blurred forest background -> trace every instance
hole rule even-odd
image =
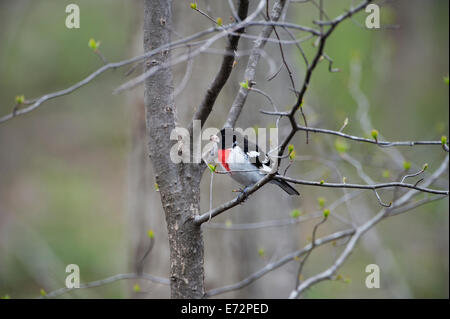
[[[127,80],[126,67],[105,73],[93,82],[69,95],[49,101],[36,111],[0,125],[0,295],[15,298],[39,298],[41,288],[48,292],[64,286],[66,264],[79,264],[82,282],[101,279],[115,274],[133,272],[149,242],[147,230],[155,232],[155,245],[145,262],[145,272],[167,278],[169,274],[167,232],[158,193],[155,189],[144,136],[143,89],[139,88],[121,95],[112,95],[112,90]],[[385,2],[381,10],[381,26],[396,25],[400,27],[372,31],[359,26],[366,19],[364,11],[338,27],[329,40],[326,51],[340,72],[329,74],[327,61],[318,66],[303,106],[311,126],[338,130],[348,117],[347,133],[366,137],[374,127],[388,140],[439,140],[442,135],[448,135],[449,89],[443,78],[448,75],[449,51],[449,1],[398,0]],[[142,53],[142,2],[119,0],[38,0],[1,0],[0,5],[0,116],[11,112],[16,94],[32,98],[70,86],[101,66],[102,62],[87,45],[90,38],[101,41],[100,50],[108,60],[114,62]],[[384,221],[366,235],[339,273],[344,280],[324,282],[307,291],[305,298],[449,298],[449,204],[447,198]],[[296,208],[303,218],[321,209],[318,198],[324,198],[326,208],[351,190],[298,187],[300,198],[291,198],[271,185],[267,185],[246,202],[204,225],[206,288],[218,287],[241,280],[270,262],[306,245],[311,238],[311,231],[318,218],[287,226],[239,231],[232,225],[290,218]],[[381,149],[370,145],[339,141],[329,136],[311,135],[310,144],[305,143],[304,132],[295,138],[297,158],[288,175],[306,179],[340,182],[345,175],[348,182],[365,183],[335,146],[344,147],[348,155],[362,163],[364,171],[376,182],[395,181],[404,171],[402,161],[411,161],[413,171],[428,162],[431,172],[439,166],[445,154],[438,146]],[[216,54],[204,54],[194,59],[192,76],[184,90],[176,98],[180,124],[185,126],[216,72],[222,57]],[[126,280],[97,288],[74,290],[61,298],[169,298],[169,287],[140,280]],[[286,298],[293,288],[298,262],[294,260],[241,290],[221,295],[226,298]],[[271,94],[280,110],[290,106],[296,101],[285,69],[271,82],[265,80],[271,73],[266,60],[262,59],[258,68],[257,87]],[[242,80],[247,58],[241,55],[205,126],[221,127]],[[332,209],[331,214],[361,223],[381,209],[372,191],[360,192],[349,202]],[[174,1],[174,30],[183,37],[211,26],[211,22],[189,8],[189,1]],[[259,113],[258,109],[272,109],[263,96],[251,93],[237,126],[244,127],[272,127],[274,119]],[[339,243],[314,250],[304,271],[306,277],[323,270],[334,260],[342,247]],[[214,179],[214,206],[233,198],[236,185],[228,176],[218,175]],[[310,4],[292,4],[286,19],[307,25],[318,17],[317,8]],[[296,46],[284,46],[297,84],[301,85],[305,68]],[[65,7],[70,3],[79,4],[81,12],[81,29],[65,28]],[[381,270],[381,289],[367,289],[365,285],[365,266],[377,263]],[[198,6],[205,9],[209,3],[212,15],[228,21],[231,14],[226,1],[199,1]],[[333,18],[351,5],[351,0],[324,1],[327,15]],[[339,219],[331,218],[318,230],[319,237],[345,227]],[[209,208],[209,172],[205,172],[202,183],[202,212]],[[280,62],[278,44],[268,42],[266,50],[278,66]],[[174,66],[175,86],[183,79],[187,65]],[[448,188],[448,174],[437,182],[435,187]],[[251,47],[252,40],[242,39],[238,48],[245,50]],[[381,195],[387,203],[392,196],[392,191],[382,191]],[[302,45],[310,56],[314,49],[309,41]],[[260,28],[252,27],[247,31],[255,35]],[[223,50],[223,39],[213,46]]]

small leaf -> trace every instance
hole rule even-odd
[[[222,26],[223,24],[223,22],[222,18],[218,17],[216,21],[217,25]]]
[[[258,254],[260,257],[264,257],[265,256],[265,252],[263,248],[261,248],[258,250]]]
[[[330,210],[329,209],[325,209],[323,212],[323,214],[324,218],[328,218],[329,214],[330,214]]]
[[[195,3],[190,3],[190,8],[194,10],[198,9],[197,8],[197,4]]]
[[[159,190],[159,186],[158,183],[155,183],[154,187],[155,185],[155,189],[158,193],[160,189]]]
[[[133,290],[133,291],[137,293],[141,291],[141,289],[140,285],[136,283],[135,285],[134,283]]]
[[[245,89],[249,89],[249,83],[247,79],[245,82],[241,82],[240,85],[241,87]]]
[[[88,44],[89,47],[94,50],[94,51],[98,49],[100,45],[100,42],[99,41],[95,41],[95,39],[91,38],[90,37]]]
[[[321,180],[320,183],[322,185],[325,183],[324,180]]]
[[[403,167],[405,171],[408,171],[411,167],[411,162],[405,161],[403,163]]]
[[[16,104],[20,104],[19,105],[24,103],[25,99],[24,95],[19,95],[21,96],[16,96],[15,98]]]
[[[289,144],[288,147],[288,153],[292,153],[290,152],[294,151],[294,146],[291,144]]]
[[[326,199],[323,197],[319,197],[318,200],[319,207],[323,208],[325,205]]]
[[[154,231],[150,229],[151,230],[148,230],[147,234],[150,239],[154,239],[154,235],[155,237],[154,232]]]
[[[423,171],[426,171],[428,168],[428,163],[425,163],[423,166]]]
[[[350,146],[349,145],[345,140],[337,139],[336,138],[335,145],[335,149],[340,153],[345,153],[349,150]]]
[[[208,166],[211,172],[214,173],[216,171],[217,165],[215,165],[213,166],[212,164],[208,164]]]
[[[302,216],[302,212],[298,209],[294,209],[291,213],[291,217],[294,218],[298,218],[301,214]]]
[[[40,289],[40,295],[44,297],[47,295],[46,291],[44,289]]]
[[[376,140],[378,139],[379,132],[377,131],[379,130],[373,129],[371,132],[371,136]]]
[[[447,144],[447,137],[446,136],[442,136],[441,138],[441,142],[443,146]]]
[[[289,158],[291,161],[295,159],[296,155],[296,151],[294,149],[291,153],[290,151]]]

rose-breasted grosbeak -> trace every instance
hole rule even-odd
[[[231,128],[223,128],[218,135],[212,135],[211,140],[218,144],[217,152],[219,161],[224,170],[228,171],[231,177],[243,186],[247,187],[256,183],[268,173],[271,171],[271,161],[269,157],[261,151],[257,144],[252,143],[238,132]],[[290,195],[300,195],[297,191],[285,181],[275,177],[270,182],[279,186]]]

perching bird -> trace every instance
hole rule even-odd
[[[268,173],[271,171],[271,161],[269,157],[261,151],[257,144],[252,143],[244,136],[232,128],[223,128],[218,135],[213,135],[210,139],[218,144],[218,160],[225,171],[228,171],[230,176],[237,182],[246,187],[250,186],[256,183]],[[295,189],[284,180],[275,177],[270,182],[279,186],[290,195],[300,195]]]

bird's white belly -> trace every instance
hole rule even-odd
[[[244,152],[236,147],[231,151],[227,162],[230,169],[230,176],[235,180],[242,185],[247,186],[255,183],[259,181],[264,175],[256,166],[249,162],[247,157]]]

